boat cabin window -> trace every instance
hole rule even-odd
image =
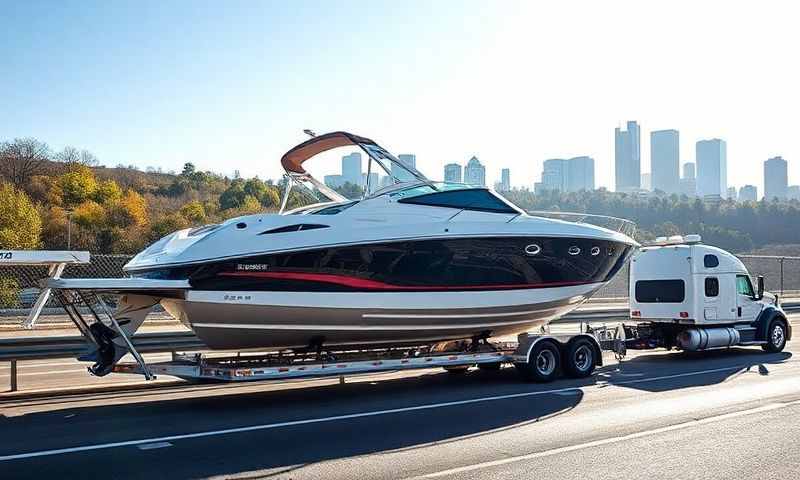
[[[743,295],[751,297],[755,296],[751,282],[749,276],[745,275],[737,275],[736,278],[737,293]]]
[[[402,198],[397,202],[404,203],[462,209],[498,213],[516,214],[520,213],[487,190],[483,189],[464,189],[460,190],[442,191],[410,197]]]
[[[705,280],[705,297],[717,297],[719,294],[719,280],[715,277],[707,277]]]
[[[667,280],[645,280],[637,281],[635,287],[635,293],[636,301],[640,303],[682,303],[685,298],[685,282],[680,279],[669,279]]]
[[[719,266],[719,260],[717,256],[715,255],[710,254],[706,254],[704,257],[704,267],[709,268],[713,268]]]

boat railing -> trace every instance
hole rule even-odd
[[[633,237],[636,231],[636,223],[630,220],[616,217],[594,214],[571,212],[549,211],[526,211],[529,215],[555,219],[565,221],[595,225]]]

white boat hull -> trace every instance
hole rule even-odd
[[[604,283],[536,289],[463,292],[256,292],[188,291],[185,299],[162,299],[164,307],[188,326],[212,349],[277,349],[300,348],[321,344],[325,346],[366,346],[426,343],[479,336],[504,336],[534,330],[576,308]]]

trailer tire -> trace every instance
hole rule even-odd
[[[767,330],[766,344],[762,346],[763,350],[769,353],[776,353],[781,351],[785,348],[787,333],[787,327],[786,322],[782,319],[779,318],[772,320]]]
[[[550,341],[539,341],[533,346],[529,355],[527,363],[523,363],[515,364],[518,371],[525,380],[545,383],[553,380],[558,376],[561,356],[557,345]]]
[[[565,371],[567,375],[573,378],[584,378],[589,376],[593,373],[596,363],[595,353],[596,354],[594,345],[587,339],[583,338],[578,338],[568,344],[565,350],[563,365]]]

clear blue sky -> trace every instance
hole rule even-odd
[[[530,186],[539,177],[543,159],[589,154],[596,159],[598,184],[612,186],[613,128],[627,119],[638,119],[643,127],[643,160],[649,158],[646,136],[651,129],[676,128],[681,131],[683,161],[693,161],[695,140],[719,136],[728,140],[730,184],[757,183],[752,170],[769,156],[782,155],[790,161],[790,183],[800,183],[800,137],[796,133],[798,67],[791,60],[799,43],[793,8],[767,2],[757,8],[733,7],[726,2],[678,2],[655,5],[648,2],[499,2],[454,0],[430,2],[364,1],[205,2],[197,1],[41,1],[5,2],[0,20],[0,139],[34,135],[57,150],[68,144],[93,151],[105,165],[132,164],[178,170],[185,161],[216,172],[277,177],[279,155],[303,138],[303,127],[320,132],[345,129],[374,138],[396,153],[415,152],[422,170],[437,179],[445,162],[465,162],[473,153],[484,161],[490,181],[498,177],[500,168],[512,167],[512,184]]]

